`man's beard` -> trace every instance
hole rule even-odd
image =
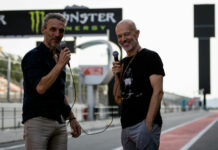
[[[129,51],[134,50],[135,46],[136,48],[137,43],[135,39],[131,40],[133,41],[131,45],[130,46],[125,48],[126,51]],[[124,41],[124,43],[125,43],[125,42]]]
[[[53,40],[48,41],[48,43],[51,49],[52,47],[52,49],[58,47],[60,43],[59,40],[55,39],[51,39]]]

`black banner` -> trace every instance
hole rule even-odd
[[[98,34],[105,34],[108,28],[112,34],[116,25],[122,18],[122,11],[121,7],[116,9],[83,9],[61,10],[38,10],[16,11],[0,11],[0,36],[30,36],[41,35],[41,28],[43,21],[45,15],[50,12],[58,12],[64,15],[68,22],[66,28],[65,35],[69,35]]]
[[[215,5],[213,4],[197,4],[199,5],[194,5],[194,37],[215,37]]]

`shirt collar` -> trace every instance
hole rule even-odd
[[[43,55],[49,55],[47,56],[53,57],[53,54],[51,50],[42,42],[41,42],[38,47],[39,50],[45,54]]]

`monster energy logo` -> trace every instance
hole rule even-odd
[[[41,28],[45,14],[45,12],[43,11],[30,11],[29,14],[30,14],[31,24],[31,31],[37,34],[39,33],[39,31]]]
[[[5,25],[7,25],[7,22],[5,20],[5,15],[0,15],[0,24]]]

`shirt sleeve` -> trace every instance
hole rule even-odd
[[[45,74],[45,73],[42,68],[44,68],[40,65],[42,64],[40,60],[40,56],[36,57],[38,56],[32,55],[28,55],[23,59],[22,64],[22,68],[25,81],[25,83],[26,81],[31,88],[32,86],[35,90],[37,85],[41,79]]]
[[[159,55],[155,52],[153,53],[152,54],[150,58],[150,72],[149,76],[153,74],[156,74],[165,76],[165,72],[164,70],[162,61]]]

